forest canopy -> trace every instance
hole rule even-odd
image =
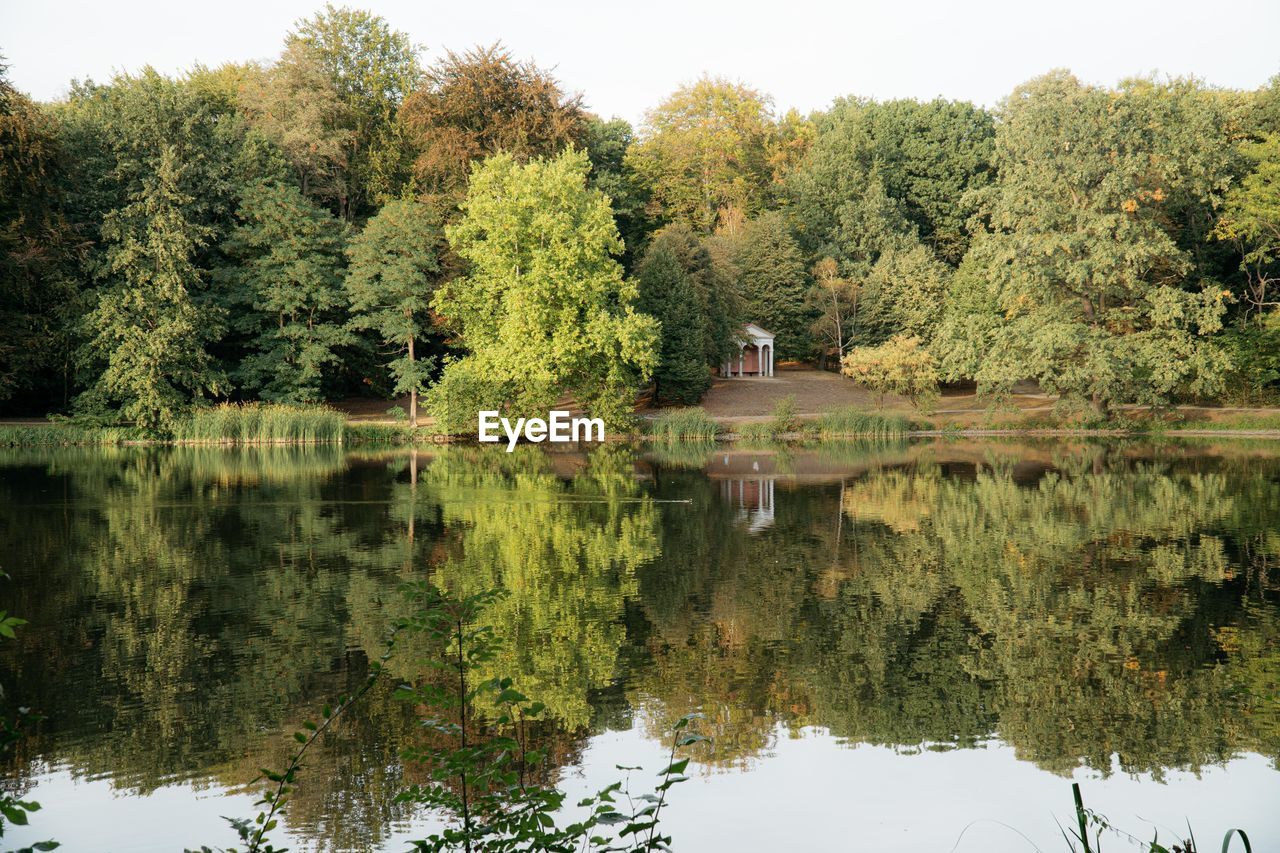
[[[907,339],[935,382],[972,384],[995,401],[1029,380],[1065,405],[1106,415],[1122,404],[1161,407],[1188,402],[1269,403],[1280,393],[1280,76],[1255,92],[1219,88],[1193,78],[1140,77],[1100,87],[1058,69],[1021,84],[993,108],[944,99],[874,101],[852,93],[809,115],[778,109],[770,95],[740,81],[705,75],[656,100],[639,125],[591,113],[589,93],[568,92],[548,65],[495,44],[428,51],[371,12],[329,6],[285,33],[275,61],[193,68],[174,77],[146,68],[101,82],[74,80],[65,99],[38,104],[13,87],[0,65],[0,412],[19,415],[78,414],[168,431],[194,407],[221,401],[327,402],[353,397],[408,398],[415,423],[419,398],[444,423],[475,401],[522,412],[569,396],[586,409],[619,420],[646,390],[659,402],[697,403],[748,321],[774,332],[778,356],[867,377],[893,368],[885,360]]]

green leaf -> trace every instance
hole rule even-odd
[[[1248,836],[1244,830],[1238,829],[1231,829],[1224,836],[1222,847],[1222,853],[1228,853],[1229,847],[1234,835],[1238,834],[1245,848],[1245,853],[1252,853],[1251,845]]]

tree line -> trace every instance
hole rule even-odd
[[[496,45],[425,59],[421,47],[373,13],[330,6],[290,31],[276,62],[199,67],[174,78],[146,69],[101,83],[74,81],[66,99],[37,104],[0,79],[0,406],[13,413],[68,412],[166,430],[193,405],[223,399],[303,402],[408,395],[415,421],[420,397],[444,426],[472,418],[478,406],[537,411],[570,394],[589,411],[617,421],[646,384],[661,401],[695,403],[711,384],[711,369],[737,350],[733,331],[747,319],[775,332],[778,358],[812,360],[873,384],[898,375],[912,390],[965,381],[998,398],[1024,379],[1100,415],[1125,402],[1157,406],[1188,400],[1266,401],[1280,382],[1280,332],[1271,285],[1280,267],[1280,76],[1257,91],[1222,90],[1193,79],[1134,78],[1107,89],[1058,70],[1022,84],[993,110],[962,102],[842,98],[815,115],[776,111],[770,97],[741,83],[706,76],[680,88],[647,113],[640,127],[594,115],[547,70]]]

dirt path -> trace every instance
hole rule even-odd
[[[877,395],[836,373],[797,366],[779,368],[776,376],[771,378],[748,377],[728,379],[716,378],[700,405],[716,420],[726,423],[741,423],[770,418],[779,402],[789,396],[795,397],[795,413],[802,417],[814,417],[837,408],[851,406],[870,412],[904,415],[944,424],[949,423],[968,428],[980,427],[991,420],[990,401],[971,392],[947,391],[930,412],[918,412],[904,397],[886,395],[881,406]],[[1017,388],[1007,404],[1008,410],[995,413],[995,420],[1012,421],[1028,416],[1048,416],[1054,412],[1056,398],[1038,391],[1032,383]],[[1203,407],[1183,406],[1178,409],[1189,419],[1216,421],[1231,416],[1280,416],[1280,408]],[[1120,411],[1146,412],[1143,406],[1119,406]],[[644,417],[655,417],[658,410],[644,412]]]

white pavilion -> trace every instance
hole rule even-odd
[[[730,359],[721,365],[720,374],[725,377],[774,377],[774,334],[753,323],[746,323],[738,334],[739,355],[737,359]]]

